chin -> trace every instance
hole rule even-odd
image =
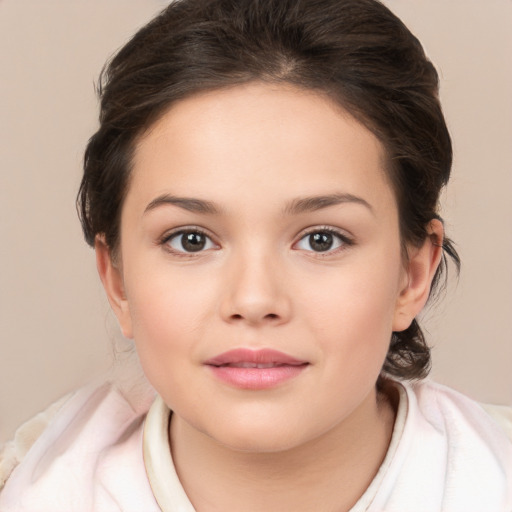
[[[287,436],[276,436],[274,432],[270,431],[259,434],[255,434],[245,437],[238,434],[236,439],[230,438],[222,445],[234,451],[250,454],[269,454],[285,452],[291,450],[301,444],[301,442]]]
[[[302,428],[300,432],[297,427],[301,422],[293,422],[292,426],[289,421],[281,423],[274,418],[269,418],[268,421],[258,421],[253,418],[249,418],[244,421],[232,421],[223,428],[218,425],[211,431],[206,434],[225,447],[235,451],[249,453],[275,453],[288,451],[309,441],[315,437],[313,433],[307,432]]]

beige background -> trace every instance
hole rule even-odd
[[[63,394],[105,370],[112,361],[111,342],[117,331],[95,273],[93,253],[83,242],[74,206],[84,145],[96,126],[97,108],[93,84],[105,59],[165,4],[156,0],[0,0],[0,438],[0,442],[11,436],[15,426]],[[387,0],[387,4],[417,33],[442,76],[442,99],[455,146],[454,180],[444,200],[444,214],[449,232],[458,243],[464,266],[458,287],[451,286],[445,299],[425,315],[434,351],[434,377],[480,400],[512,404],[512,346],[509,325],[512,315],[512,2],[508,0]]]

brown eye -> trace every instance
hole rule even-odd
[[[350,245],[353,243],[345,236],[336,232],[328,230],[320,230],[316,231],[313,231],[303,236],[296,245],[297,248],[301,250],[319,253],[333,251],[346,245]]]
[[[182,231],[172,235],[166,242],[174,251],[179,252],[191,253],[203,251],[203,250],[212,248],[214,245],[210,238],[202,232],[196,231]]]
[[[322,233],[316,233],[309,235],[309,244],[312,249],[317,252],[323,252],[328,250],[332,248],[334,240],[333,239],[333,235],[330,233],[320,232]]]

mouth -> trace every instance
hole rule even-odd
[[[215,377],[231,386],[242,389],[259,390],[275,387],[299,375],[309,366],[309,362],[297,359],[279,351],[268,349],[253,350],[249,349],[234,349],[207,360],[204,364],[208,367]]]
[[[289,364],[285,363],[258,363],[250,362],[246,361],[246,362],[233,363],[229,363],[217,365],[212,365],[215,366],[220,367],[243,368],[256,368],[260,369],[267,368],[273,368],[287,366],[299,366],[306,363]]]

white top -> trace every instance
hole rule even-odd
[[[171,413],[161,399],[148,395],[135,406],[111,383],[82,388],[70,397],[58,411],[12,473],[0,494],[0,511],[5,512],[115,512],[194,512],[193,508],[176,474],[168,440],[168,427]],[[398,412],[391,443],[384,461],[371,485],[350,512],[508,512],[512,511],[512,443],[503,430],[477,403],[450,389],[427,381],[414,384],[396,384],[400,396]],[[9,472],[8,463],[23,451],[16,443],[9,445],[0,457],[0,474]],[[498,413],[505,428],[512,417],[512,408],[501,408]],[[25,439],[29,430],[26,425],[21,431]],[[37,422],[39,429],[42,421],[39,415]],[[23,444],[23,439],[17,439],[18,445]]]

